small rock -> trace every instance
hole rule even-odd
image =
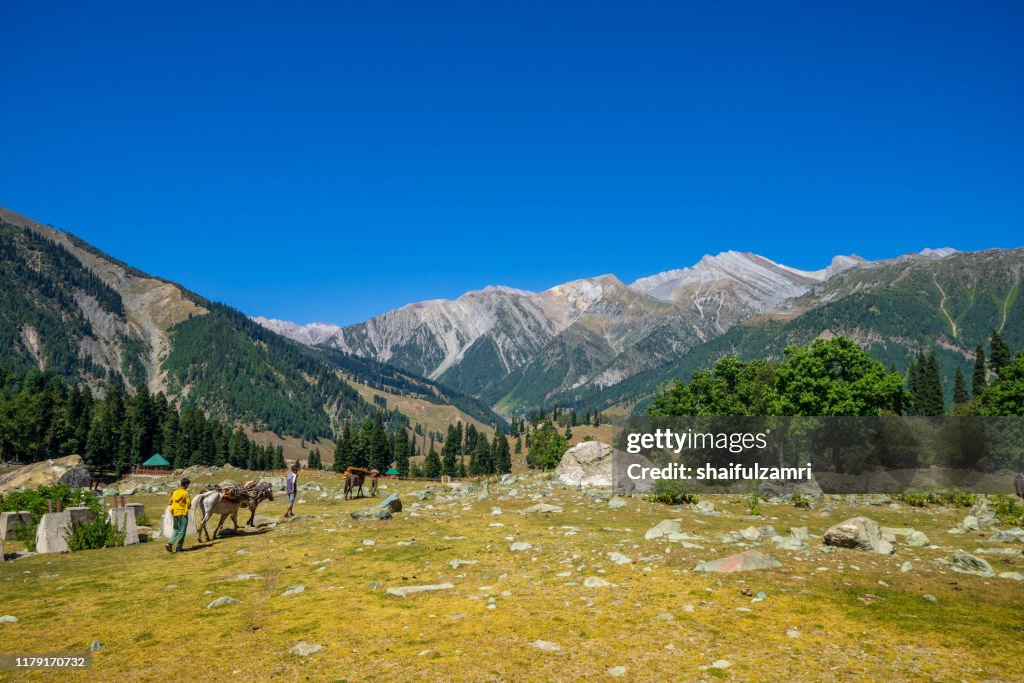
[[[1008,571],[999,573],[999,578],[1008,579],[1019,581],[1024,581],[1024,575],[1019,572],[1010,572]]]
[[[648,530],[645,534],[645,540],[652,540],[661,538],[670,534],[678,534],[682,533],[682,528],[680,522],[675,520],[664,520]]]
[[[413,586],[395,587],[389,588],[385,591],[391,595],[404,598],[408,595],[423,592],[454,589],[454,585],[450,583],[441,583],[443,584],[429,585]]]
[[[285,590],[282,595],[287,596],[294,595],[302,593],[306,591],[305,585],[294,585]]]
[[[556,643],[550,641],[540,640],[536,640],[531,643],[532,646],[540,650],[547,652],[560,652],[563,648]]]
[[[698,563],[693,571],[721,573],[728,573],[778,567],[782,564],[768,556],[756,550],[749,550],[744,552],[716,560]]]
[[[216,599],[207,605],[207,609],[216,608],[239,603],[240,601],[234,598],[225,596]]]
[[[925,594],[922,596],[924,600],[933,603],[938,603],[938,599],[934,596],[929,594]]]
[[[906,561],[901,565],[900,570],[903,573],[905,573],[911,570],[912,570],[913,566],[911,562],[910,561]]]
[[[717,660],[711,664],[711,668],[720,669],[725,669],[731,667],[732,663],[727,660],[721,659]]]
[[[315,643],[310,643],[305,641],[301,641],[289,650],[289,653],[298,656],[307,657],[323,650],[323,646]]]
[[[626,501],[617,494],[610,499],[608,503],[608,507],[612,509],[618,509],[626,506]]]
[[[880,554],[890,554],[894,552],[892,544],[883,538],[878,523],[866,517],[858,516],[846,520],[829,528],[824,535],[824,543],[828,546],[847,548],[874,552]]]
[[[553,505],[542,503],[540,503],[521,510],[520,509],[520,514],[540,513],[559,513],[563,512],[563,508]]]
[[[599,577],[592,576],[585,578],[583,586],[590,588],[597,588],[610,587],[615,585]]]
[[[923,532],[915,530],[906,537],[906,545],[913,547],[922,547],[927,546],[930,542],[927,536]]]
[[[365,539],[361,542],[363,546],[373,546],[375,545],[375,541],[371,539]]]
[[[1013,543],[1019,543],[1024,544],[1024,529],[1017,527],[1008,530],[995,532],[990,539],[991,542]]]
[[[532,549],[532,544],[525,542],[515,542],[510,545],[510,551],[517,552],[524,551]]]
[[[787,636],[791,638],[799,638],[801,635],[799,631],[792,629],[790,629],[786,631]]]
[[[19,620],[15,617],[11,615],[0,616],[0,623],[18,623]]]
[[[90,646],[90,651],[95,652],[99,651],[102,647],[102,642],[93,640]]]
[[[607,672],[610,675],[614,677],[620,677],[626,674],[627,669],[623,666],[616,666],[608,669]]]
[[[746,540],[751,541],[755,541],[759,539],[761,535],[760,531],[756,527],[750,526],[738,532],[739,536]]]
[[[622,553],[616,552],[608,553],[608,558],[616,564],[628,564],[632,563],[632,559]]]

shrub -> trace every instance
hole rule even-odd
[[[60,483],[48,486],[41,486],[34,489],[10,492],[4,496],[0,496],[0,511],[29,511],[33,516],[37,520],[48,511],[50,502],[59,501],[64,508],[76,506],[90,507],[94,515],[98,515],[102,510],[101,502],[94,492],[83,489],[73,489],[66,484]]]
[[[807,509],[811,509],[811,502],[810,498],[801,493],[797,492],[792,494],[791,499],[792,504],[797,508]]]
[[[1019,526],[1024,525],[1024,507],[1015,496],[1007,494],[998,494],[992,497],[993,503],[993,511],[997,518],[1005,524]]]
[[[760,503],[762,499],[761,494],[755,491],[745,495],[744,497],[747,502],[749,515],[754,516],[760,516],[761,512]]]
[[[931,505],[945,505],[957,507],[970,507],[976,504],[977,495],[957,489],[951,491],[917,490],[911,489],[899,494],[894,495],[895,499],[914,507],[925,507]]]
[[[691,504],[699,501],[699,495],[691,482],[668,479],[659,479],[654,482],[651,493],[646,497],[650,502],[654,502],[672,505]]]
[[[116,547],[124,544],[125,534],[105,518],[97,517],[87,524],[74,524],[67,539],[68,547],[72,552],[76,551],[109,547]]]

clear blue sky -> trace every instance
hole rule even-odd
[[[751,250],[796,267],[821,268],[835,252],[881,258],[934,245],[968,249],[1024,245],[1024,2],[551,2],[127,3],[2,3],[0,204],[77,234],[119,258],[254,315],[350,323],[414,300],[453,296],[491,283],[541,290],[567,280],[610,272],[625,280],[695,263],[706,251]]]

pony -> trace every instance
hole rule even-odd
[[[214,514],[220,514],[221,517],[212,537],[216,538],[227,517],[231,517],[236,532],[238,528],[237,516],[239,508],[244,507],[250,510],[251,514],[247,526],[255,526],[254,519],[257,506],[264,500],[273,500],[272,486],[266,482],[255,484],[248,482],[245,487],[237,491],[235,496],[226,495],[231,491],[212,489],[202,492],[193,499],[193,509],[195,513],[198,540],[202,542],[204,533],[207,541],[212,540],[206,524]]]
[[[358,497],[364,497],[365,495],[362,488],[366,478],[370,477],[371,481],[370,496],[377,496],[377,486],[380,473],[378,469],[368,470],[364,468],[350,467],[345,471],[345,478],[344,499],[349,499],[354,496],[354,492],[358,492]]]

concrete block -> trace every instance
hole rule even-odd
[[[72,518],[70,509],[59,512],[47,513],[42,516],[36,534],[36,553],[69,552],[67,539],[71,526]]]
[[[144,515],[144,505],[141,503],[126,503],[125,508],[133,511],[136,522],[138,522],[139,518]]]
[[[72,524],[84,525],[93,522],[93,517],[92,510],[87,507],[71,507],[66,509],[70,514]]]
[[[126,507],[127,508],[116,508],[108,511],[108,519],[113,524],[121,531],[125,533],[125,538],[124,545],[132,545],[140,542],[138,529],[134,511]]]
[[[0,513],[0,540],[6,540],[16,529],[24,524],[30,523],[32,519],[31,513],[24,511],[18,512],[6,512]]]
[[[173,517],[170,511],[170,506],[166,506],[161,522],[161,537],[168,540],[173,534]],[[196,535],[196,529],[194,515],[190,510],[188,517],[186,536],[191,535]]]

